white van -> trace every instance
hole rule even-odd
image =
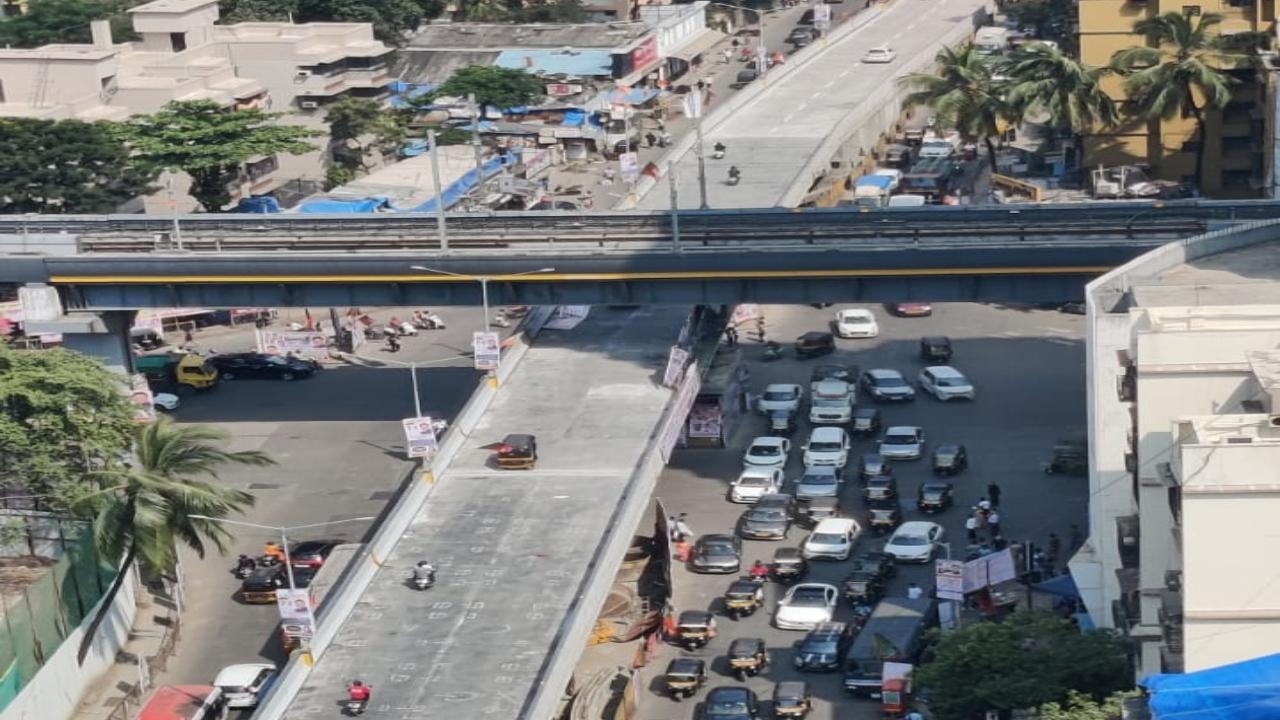
[[[907,194],[895,195],[890,197],[887,207],[892,208],[902,208],[921,207],[926,204],[926,199],[923,195]]]

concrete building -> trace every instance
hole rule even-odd
[[[1280,378],[1280,223],[1261,223],[1168,245],[1103,276],[1089,286],[1087,371],[1090,449],[1090,538],[1070,561],[1070,568],[1094,623],[1123,630],[1137,643],[1136,671],[1139,678],[1158,672],[1202,669],[1274,651],[1280,636],[1280,591],[1267,572],[1277,541],[1269,522],[1249,520],[1280,508]]]
[[[154,112],[173,100],[205,99],[236,108],[256,107],[291,112],[288,122],[323,130],[323,105],[343,95],[381,97],[392,78],[386,68],[392,50],[374,38],[369,23],[243,23],[217,26],[218,0],[157,0],[128,10],[140,41],[115,44],[106,20],[93,23],[93,44],[55,44],[33,49],[0,50],[0,116],[57,119],[120,120],[134,114]],[[316,182],[324,176],[321,150],[304,156],[266,156],[248,162],[233,195],[266,194],[292,181]],[[171,212],[165,197],[148,204],[148,210]]]
[[[25,13],[27,8],[27,0],[0,0],[0,18],[13,17]]]
[[[1264,132],[1268,111],[1267,86],[1270,82],[1267,70],[1241,67],[1227,71],[1239,82],[1232,91],[1232,100],[1223,110],[1207,112],[1203,176],[1196,180],[1201,192],[1212,197],[1255,197],[1269,189],[1270,162],[1263,162],[1270,135]],[[1123,0],[1082,0],[1078,1],[1080,58],[1092,66],[1106,66],[1117,51],[1146,44],[1145,39],[1133,33],[1134,22],[1169,12],[1178,12],[1196,15],[1218,13],[1225,17],[1218,29],[1224,34],[1254,32],[1273,37],[1276,30],[1274,0],[1203,0],[1194,5],[1168,0],[1145,0],[1137,3]],[[1131,120],[1114,129],[1098,131],[1085,137],[1085,166],[1150,163],[1157,177],[1178,181],[1192,180],[1195,171],[1196,125],[1191,118],[1178,118],[1149,123]],[[1103,79],[1104,90],[1120,102],[1124,99],[1123,78],[1112,75]]]

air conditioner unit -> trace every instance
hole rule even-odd
[[[299,101],[299,107],[303,109],[316,109],[319,107],[319,103],[317,101],[307,100]]]

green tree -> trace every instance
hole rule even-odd
[[[372,151],[389,151],[405,139],[407,130],[400,124],[396,111],[384,109],[378,102],[369,99],[346,96],[326,106],[325,122],[330,126],[330,152],[335,163],[350,170],[367,169],[366,159]]]
[[[413,0],[299,0],[302,17],[307,21],[365,22],[372,24],[376,38],[393,45],[402,45],[409,34],[415,31],[424,19],[423,6]]]
[[[1004,73],[1012,79],[1005,99],[1016,117],[1038,112],[1048,114],[1050,126],[1060,132],[1079,135],[1099,125],[1114,126],[1120,121],[1116,104],[1101,88],[1100,81],[1111,69],[1091,67],[1046,44],[1032,43],[1013,52],[1003,66]]]
[[[76,486],[83,484],[88,474],[114,467],[129,448],[134,429],[133,408],[125,394],[123,380],[90,357],[63,349],[51,349],[39,352],[17,351],[0,344],[0,486],[18,489],[25,493],[54,496],[54,507],[65,507]]]
[[[1145,37],[1149,46],[1124,49],[1113,55],[1112,65],[1125,79],[1124,88],[1135,115],[1150,122],[1167,121],[1177,117],[1194,119],[1196,144],[1194,177],[1197,184],[1201,184],[1205,151],[1205,111],[1223,109],[1231,101],[1231,88],[1237,82],[1224,69],[1252,61],[1252,57],[1224,39],[1215,29],[1224,21],[1219,13],[1206,13],[1195,20],[1178,12],[1171,12],[1141,20],[1134,24],[1134,32]]]
[[[941,635],[934,650],[933,659],[916,671],[916,680],[930,691],[932,716],[938,720],[968,720],[988,710],[1008,711],[1067,701],[1070,690],[1097,698],[1131,687],[1132,675],[1123,639],[1110,631],[1080,632],[1075,625],[1045,613],[1019,612],[1000,623],[980,622]]]
[[[1074,27],[1077,20],[1077,9],[1075,3],[1070,0],[1022,0],[1004,5],[1003,11],[1023,28],[1031,28],[1035,37],[1052,40],[1064,49],[1073,49],[1076,41]]]
[[[296,19],[301,17],[299,0],[220,0],[220,22],[228,24],[242,22],[288,21],[291,16]]]
[[[1123,710],[1126,700],[1137,695],[1132,692],[1115,693],[1099,701],[1079,692],[1069,691],[1065,701],[1049,703],[1040,706],[1037,712],[1038,720],[1122,720]]]
[[[304,128],[275,122],[281,113],[268,113],[257,109],[231,110],[211,101],[173,101],[154,114],[133,117],[123,127],[123,134],[141,157],[158,167],[183,171],[192,178],[190,193],[208,212],[219,212],[230,202],[229,183],[236,178],[241,165],[251,157],[280,153],[301,154],[316,148],[303,140],[321,133]]]
[[[541,97],[544,91],[542,83],[534,77],[520,70],[493,66],[473,66],[459,68],[437,91],[437,95],[464,98],[473,93],[479,105],[503,108],[526,105]]]
[[[942,124],[952,126],[968,137],[985,142],[993,167],[996,157],[993,138],[999,134],[999,122],[1008,115],[1009,108],[1003,99],[1004,85],[995,80],[989,61],[973,44],[967,43],[956,48],[943,48],[934,56],[939,69],[938,73],[911,73],[898,82],[912,91],[906,98],[907,105],[923,105],[932,108]]]
[[[156,169],[138,163],[126,145],[104,124],[72,120],[56,121],[16,118],[0,118],[0,214],[21,213],[80,213],[91,214],[115,212],[125,202],[151,191],[149,185],[157,175]]]
[[[588,17],[587,12],[577,0],[551,0],[528,5],[521,4],[511,9],[511,18],[514,22],[529,23],[577,23],[587,21]]]
[[[216,521],[192,517],[198,515],[220,519],[253,506],[254,498],[249,493],[217,484],[218,472],[226,465],[268,466],[275,462],[262,451],[226,451],[218,445],[226,436],[213,428],[177,424],[164,416],[139,428],[135,436],[136,465],[94,474],[101,487],[82,495],[76,502],[77,511],[92,518],[95,543],[103,557],[118,558],[125,568],[136,559],[142,572],[152,577],[170,574],[176,561],[177,543],[181,542],[202,557],[210,546],[223,554],[233,535]],[[92,644],[97,631],[126,575],[121,573],[107,592],[98,614],[94,617],[79,651],[81,660]]]
[[[18,48],[30,48],[51,43],[86,43],[90,41],[90,21],[108,18],[112,20],[113,37],[119,42],[138,39],[123,11],[133,5],[139,4],[140,0],[30,0],[26,14],[0,22],[0,46],[10,46]]]

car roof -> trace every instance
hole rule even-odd
[[[800,386],[796,384],[786,383],[773,383],[768,385],[764,388],[766,392],[771,391],[794,390],[799,390]]]
[[[935,454],[953,454],[958,452],[964,447],[960,444],[956,443],[942,443],[944,444],[937,445],[934,450]]]
[[[837,475],[837,468],[829,465],[819,465],[805,468],[801,476],[802,477],[810,475]]]
[[[936,376],[964,377],[962,373],[952,366],[940,365],[936,366],[932,366],[926,369],[932,372]]]
[[[754,692],[747,687],[737,686],[719,686],[711,690],[708,695],[708,701],[714,695],[719,695],[740,696],[745,699],[754,697]]]
[[[934,481],[936,482],[926,482],[921,485],[921,490],[933,490],[944,491],[948,489],[952,489],[952,485],[949,483]]]
[[[778,471],[774,468],[747,467],[743,469],[738,478],[751,477],[760,477],[768,479],[772,479]]]
[[[874,378],[895,377],[902,377],[902,373],[897,370],[889,368],[874,368],[866,371],[868,375]]]
[[[698,542],[732,542],[734,538],[730,535],[721,533],[715,533],[711,534],[705,534],[698,538]]]
[[[846,627],[846,623],[834,621],[822,622],[815,626],[809,633],[811,635],[824,635],[839,634],[843,633]],[[786,684],[785,682],[778,684],[780,685]],[[798,681],[790,681],[798,683]]]
[[[801,335],[798,339],[809,340],[820,340],[833,337],[831,333],[820,331],[810,331]]]
[[[764,641],[760,638],[752,637],[748,637],[744,638],[737,638],[732,641],[730,647],[731,651],[736,648],[751,647],[757,647],[763,645]]]
[[[839,311],[839,315],[849,315],[872,316],[873,314],[870,310],[863,308],[846,308]]]
[[[838,427],[823,426],[815,428],[810,432],[810,439],[829,438],[838,438],[844,435],[843,429]]]
[[[894,534],[924,535],[933,527],[938,526],[937,523],[926,521],[907,521],[898,527]]]
[[[835,590],[835,586],[825,583],[807,582],[809,583],[800,583],[792,587],[787,594],[789,595],[794,593],[801,589],[819,589],[824,591],[828,589]]]
[[[801,559],[801,554],[799,548],[793,547],[780,547],[775,549],[775,551],[773,555],[774,559]]]
[[[918,426],[890,426],[885,432],[886,435],[895,434],[914,434],[923,430]]]
[[[705,669],[705,661],[696,658],[682,657],[676,657],[668,664],[668,671],[681,672],[696,672],[701,669]]]
[[[857,527],[857,523],[851,518],[826,518],[819,521],[813,531],[815,533],[824,532],[839,532],[855,528]]]
[[[813,390],[815,394],[829,394],[833,395],[840,394],[847,394],[848,390],[848,382],[836,379],[824,379],[819,381],[814,385]]]
[[[319,550],[327,548],[331,549],[340,543],[335,540],[309,540],[298,542],[290,552],[297,552]]]
[[[214,681],[214,685],[222,687],[239,687],[247,685],[255,679],[263,670],[268,669],[274,671],[278,668],[273,664],[265,663],[244,663],[226,666],[218,673]]]
[[[929,344],[950,344],[950,339],[945,336],[925,336],[920,340],[924,343]]]
[[[785,439],[774,436],[759,436],[752,441],[751,445],[773,445],[780,446],[785,443]]]

